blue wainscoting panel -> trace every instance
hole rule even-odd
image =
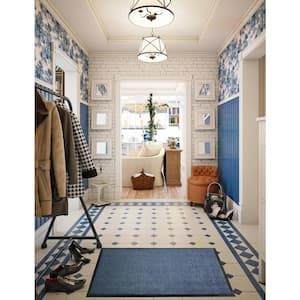
[[[88,115],[88,105],[81,103],[80,104],[80,122],[86,139],[87,143],[89,142],[88,135]],[[88,179],[83,179],[83,184],[85,189],[89,188],[88,187]]]
[[[224,188],[226,194],[230,197],[239,205],[239,97],[234,98],[234,99],[219,106],[218,107],[218,162],[220,178],[220,181]]]

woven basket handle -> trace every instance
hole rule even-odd
[[[217,182],[213,182],[209,184],[207,188],[207,193],[208,195],[210,193],[210,189],[213,185],[217,185],[219,189],[219,191],[223,196],[224,194],[223,189],[221,185]]]

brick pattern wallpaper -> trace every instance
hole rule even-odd
[[[113,99],[110,101],[94,101],[89,98],[89,114],[91,117],[91,105],[95,106],[102,109],[112,109],[113,123],[112,130],[89,130],[90,140],[94,137],[108,138],[112,139],[112,160],[95,160],[98,171],[102,166],[103,172],[89,181],[93,183],[108,182],[112,187],[105,192],[105,198],[111,199],[115,196],[116,180],[116,165],[115,161],[116,153],[116,146],[115,131],[116,127],[115,112],[115,82],[116,76],[120,76],[124,78],[136,77],[140,76],[144,79],[153,78],[187,77],[191,78],[191,109],[192,113],[191,117],[192,133],[191,131],[192,145],[191,149],[192,153],[192,164],[217,164],[217,160],[202,160],[194,159],[194,142],[196,138],[209,137],[215,137],[217,142],[217,130],[204,131],[194,130],[194,116],[193,111],[200,108],[212,108],[216,109],[218,96],[217,85],[217,73],[218,64],[217,55],[204,53],[176,54],[170,55],[168,60],[162,63],[154,64],[145,63],[138,61],[136,54],[127,53],[121,54],[98,53],[89,56],[89,81],[100,79],[111,79],[113,82]],[[193,85],[194,81],[193,78],[203,80],[215,80],[216,90],[216,101],[196,101],[194,98]]]

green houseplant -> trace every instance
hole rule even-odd
[[[169,107],[168,104],[162,104],[158,105],[157,103],[153,103],[153,94],[151,93],[150,92],[149,97],[147,100],[147,104],[146,104],[149,114],[148,129],[147,127],[146,132],[149,136],[149,140],[152,141],[157,133],[158,123],[155,123],[155,116],[158,109],[166,108]]]

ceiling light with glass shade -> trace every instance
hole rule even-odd
[[[146,1],[134,0],[128,15],[129,20],[134,24],[140,26],[148,28],[156,28],[165,26],[173,22],[174,18],[174,13],[168,8],[171,3],[171,0],[166,0]],[[149,4],[150,1],[153,4]]]
[[[161,62],[167,59],[168,58],[166,49],[164,43],[159,36],[155,36],[152,32],[152,36],[143,37],[140,46],[138,55],[138,59],[145,62]]]

